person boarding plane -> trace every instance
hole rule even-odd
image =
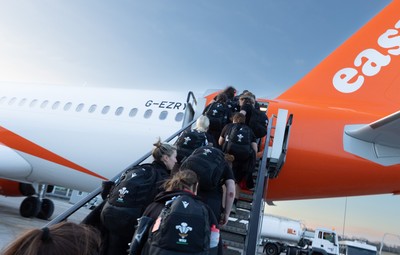
[[[400,36],[400,0],[395,0],[300,81],[275,99],[257,99],[268,106],[268,115],[276,115],[280,108],[286,109],[296,118],[292,127],[284,167],[268,183],[265,198],[269,201],[320,198],[380,194],[400,194],[400,117]],[[1,84],[0,89],[0,126],[2,133],[0,137],[1,147],[0,176],[16,183],[34,184],[36,191],[39,184],[59,185],[88,192],[100,185],[101,181],[113,177],[138,157],[150,150],[150,146],[157,136],[165,137],[182,127],[189,105],[185,100],[187,93],[165,92],[148,92],[129,90],[90,88],[20,86]],[[199,101],[197,105],[202,109],[215,97],[216,92],[202,97],[196,97]],[[4,194],[13,190],[3,186],[1,190]],[[195,115],[200,112],[196,107]]]

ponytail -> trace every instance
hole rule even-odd
[[[182,190],[186,189],[191,190],[195,187],[198,182],[198,178],[196,173],[194,171],[190,170],[186,169],[188,170],[181,170],[174,174],[171,179],[168,180],[164,185],[165,190],[167,191],[178,190]]]

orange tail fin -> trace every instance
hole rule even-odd
[[[291,88],[275,99],[279,100],[290,101],[308,104],[358,110],[379,113],[386,113],[398,110],[400,98],[400,0],[394,0],[362,28],[307,75]]]

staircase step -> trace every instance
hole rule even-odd
[[[230,249],[230,247],[228,247],[224,249],[223,252],[224,255],[242,255],[242,252],[238,251],[239,250]]]
[[[249,210],[253,209],[252,208],[252,203],[250,202],[243,201],[239,200],[238,202],[237,200],[237,208],[241,208]]]
[[[250,214],[252,209],[252,204],[254,196],[255,191],[251,190],[243,189],[240,193],[239,198],[236,204],[236,213],[231,213],[228,222],[225,226],[221,227],[221,236],[224,247],[223,255],[242,255],[248,233],[248,227],[250,219]],[[257,175],[258,171],[254,171],[253,174],[254,182],[256,182]],[[256,166],[258,170],[258,160]]]
[[[247,201],[251,202],[253,199],[253,191],[247,190],[242,190],[239,195],[239,200]]]
[[[237,207],[236,213],[232,213],[230,214],[230,218],[238,219],[243,220],[248,220],[250,216],[250,211],[246,209],[238,208]]]
[[[221,232],[221,236],[223,241],[223,243],[225,246],[229,246],[242,249],[244,248],[245,236],[245,235],[238,234],[225,232]]]
[[[228,232],[240,234],[245,235],[247,234],[247,229],[248,221],[241,220],[238,220],[234,221],[229,221],[225,226],[221,227],[221,230]]]

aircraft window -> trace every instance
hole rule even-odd
[[[16,99],[16,97],[12,97],[14,98],[11,98],[8,104],[11,105],[15,103]]]
[[[162,111],[159,116],[160,121],[161,120],[165,120],[168,114],[168,112],[166,111]]]
[[[120,116],[122,113],[124,109],[123,107],[118,107],[115,112],[115,115]]]
[[[85,104],[81,103],[76,107],[76,111],[78,112],[82,111],[82,110],[84,106],[84,105]]]
[[[44,100],[40,106],[41,108],[45,108],[49,102],[50,101],[46,100],[45,101]]]
[[[30,103],[30,107],[32,107],[36,106],[36,105],[38,101],[39,100],[35,99],[31,101],[33,102]]]
[[[25,98],[21,99],[21,100],[18,105],[21,106],[22,106],[26,103],[27,99]]]
[[[153,111],[150,109],[149,109],[145,111],[144,116],[146,119],[150,118],[152,114]]]
[[[110,106],[104,106],[101,113],[103,114],[107,114],[109,112],[110,108]]]
[[[63,111],[67,111],[71,108],[72,104],[73,103],[69,102],[65,104],[63,109],[65,110]]]
[[[184,114],[181,112],[177,113],[177,115],[175,117],[175,121],[179,122],[183,120]]]
[[[130,111],[129,116],[132,117],[136,116],[136,115],[138,111],[138,109],[136,108],[132,108]]]
[[[88,111],[90,113],[92,113],[96,110],[97,106],[98,105],[92,104],[94,105],[91,105]]]
[[[52,109],[55,110],[59,107],[60,103],[61,102],[57,101],[53,103],[55,104],[52,105]]]
[[[4,101],[8,98],[4,96],[0,99],[0,102],[1,104],[5,102]]]

